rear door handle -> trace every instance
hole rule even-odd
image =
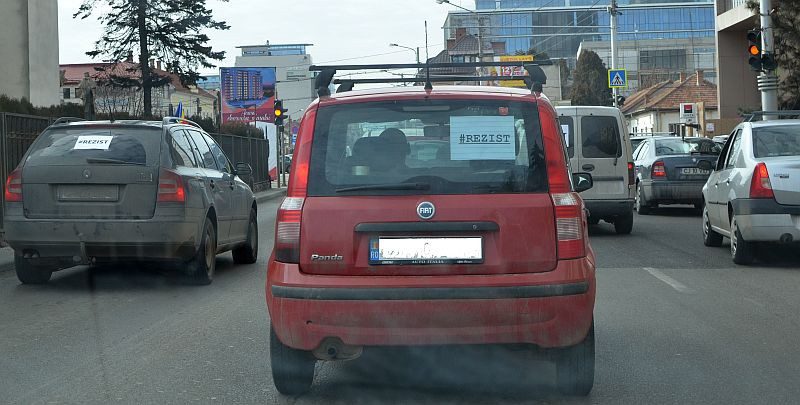
[[[596,167],[592,164],[584,164],[582,167],[583,170],[589,171],[593,171],[595,168]]]

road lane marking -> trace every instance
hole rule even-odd
[[[667,284],[677,291],[684,293],[691,291],[688,287],[676,280],[670,277],[658,270],[654,268],[650,267],[644,267],[643,269],[658,279]]]

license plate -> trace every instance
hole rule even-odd
[[[58,187],[58,201],[84,201],[107,202],[113,202],[118,201],[119,195],[119,189],[117,185],[62,185]]]
[[[410,264],[414,265],[427,264],[470,264],[483,263],[483,241],[481,237],[424,238],[415,237],[380,237],[370,240],[369,259],[369,264],[396,265]]]
[[[710,170],[705,170],[697,168],[681,168],[681,173],[685,175],[708,175],[710,174]]]

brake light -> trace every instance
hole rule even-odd
[[[275,254],[275,260],[288,263],[299,263],[300,249],[300,228],[304,198],[292,197],[286,197],[283,201],[278,211],[276,219]]]
[[[315,124],[316,108],[309,108],[301,120],[298,132],[298,138],[296,143],[295,154],[292,160],[292,174],[289,181],[287,192],[287,197],[305,197],[307,192],[312,138]]]
[[[157,202],[185,202],[185,189],[182,177],[180,175],[173,171],[165,169],[161,169],[159,176]]]
[[[583,210],[583,203],[576,193],[560,193],[551,195],[555,207],[557,242],[558,259],[563,260],[580,258],[586,256],[586,241],[589,239],[586,233],[585,216]]]
[[[666,177],[667,175],[665,167],[663,161],[657,161],[653,163],[653,164],[651,173],[653,178],[657,178]]]
[[[22,186],[22,178],[20,169],[16,169],[10,173],[6,180],[5,187],[4,196],[5,202],[19,202],[23,201]]]
[[[631,185],[635,184],[635,166],[633,162],[628,162],[628,184]]]
[[[769,176],[769,172],[765,163],[761,162],[756,165],[752,176],[750,190],[750,198],[774,198],[774,194]]]

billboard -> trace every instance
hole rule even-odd
[[[528,74],[522,66],[502,66],[492,69],[497,69],[496,71],[498,76],[524,76]],[[495,61],[500,62],[534,61],[534,55],[510,55],[508,56],[500,56],[495,58]],[[499,86],[504,87],[516,87],[527,88],[523,80],[506,80],[504,81],[498,81]]]
[[[220,68],[220,88],[222,103],[222,123],[231,122],[243,122],[247,123],[262,122],[274,122],[273,109],[275,97],[276,81],[276,69],[272,67],[234,67],[234,68]]]

